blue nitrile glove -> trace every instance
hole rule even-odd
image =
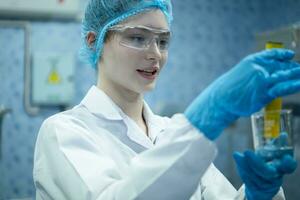
[[[300,64],[290,60],[295,56],[293,51],[282,49],[271,49],[250,55],[245,58],[233,68],[215,81],[198,96],[187,109],[185,113],[188,120],[211,140],[215,139],[223,130],[226,127],[240,116],[249,116],[253,113],[258,111],[265,105],[275,98],[281,96],[291,94],[300,91]]]
[[[252,151],[247,151],[242,154],[237,152],[233,155],[237,165],[238,172],[245,185],[245,193],[248,200],[271,200],[278,192],[282,184],[284,175],[291,173],[297,168],[297,163],[291,156],[287,154],[283,155],[280,159],[277,159],[271,162],[265,162],[262,157]]]

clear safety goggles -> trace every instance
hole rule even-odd
[[[120,44],[121,45],[130,48],[138,50],[145,50],[149,49],[149,48],[155,39],[155,41],[157,46],[160,51],[163,52],[168,50],[169,45],[171,37],[171,32],[167,29],[157,29],[144,26],[134,26],[136,27],[129,26],[117,25],[110,28],[109,27],[109,31],[114,31],[119,33],[121,37]]]

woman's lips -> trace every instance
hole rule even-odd
[[[150,80],[154,80],[156,77],[158,73],[158,69],[157,67],[153,67],[155,68],[147,69],[143,70],[139,69],[136,71],[144,78]]]

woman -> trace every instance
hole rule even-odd
[[[193,101],[184,114],[177,114],[170,119],[153,114],[143,98],[144,93],[153,89],[157,78],[168,57],[168,47],[171,35],[170,28],[172,19],[171,2],[167,0],[90,0],[86,9],[82,34],[85,44],[81,52],[86,61],[98,69],[98,85],[92,87],[79,105],[70,110],[52,116],[43,123],[36,144],[34,170],[34,178],[37,191],[36,199],[104,199],[164,199],[204,199],[209,200],[222,199],[244,199],[246,193],[247,199],[284,199],[282,191],[278,192],[282,183],[282,176],[295,170],[297,162],[288,156],[274,164],[267,164],[258,156],[250,151],[240,154],[235,154],[238,169],[245,184],[238,192],[215,167],[212,163],[216,154],[214,139],[218,137],[224,128],[240,116],[246,116],[260,109],[275,97],[293,93],[300,90],[299,76],[300,66],[292,62],[293,52],[286,50],[267,51],[249,56],[215,82]]]

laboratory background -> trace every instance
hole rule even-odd
[[[0,199],[34,199],[35,191],[32,175],[34,147],[38,132],[43,120],[56,113],[70,108],[79,103],[89,88],[96,82],[96,71],[86,64],[80,61],[77,54],[81,44],[80,25],[83,10],[86,0],[45,0],[37,1],[33,0],[21,1],[0,0],[0,134]],[[268,40],[274,40],[284,42],[285,47],[295,50],[297,60],[300,53],[300,0],[172,0],[173,4],[174,21],[172,28],[173,35],[167,64],[160,75],[156,89],[146,96],[147,102],[157,114],[171,116],[175,113],[184,111],[187,105],[216,78],[228,70],[244,57],[249,54],[263,49],[263,44]],[[237,189],[242,184],[233,161],[232,155],[233,151],[243,151],[249,148],[253,148],[253,142],[250,118],[241,118],[225,130],[224,134],[216,141],[219,151],[215,164],[233,184]],[[293,110],[293,130],[295,138],[295,158],[300,162],[300,95],[298,94],[284,98],[284,106]],[[300,200],[300,166],[295,173],[285,177],[284,188],[287,200]]]

